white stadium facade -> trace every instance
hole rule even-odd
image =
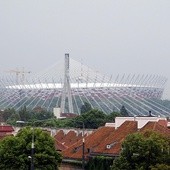
[[[26,76],[24,71],[12,71],[17,74],[11,74],[1,75],[0,82],[0,109],[3,110],[8,108],[12,108],[19,110],[25,106],[30,109],[33,109],[37,107],[42,107],[49,111],[53,111],[54,108],[60,108],[61,113],[73,113],[80,114],[80,110],[82,106],[86,102],[90,104],[92,108],[100,110],[107,114],[108,114],[114,111],[119,112],[121,107],[124,106],[131,116],[146,116],[150,110],[154,116],[163,116],[165,117],[170,116],[170,109],[162,105],[158,101],[162,97],[165,85],[167,81],[165,77],[154,75],[117,75],[116,77],[103,75],[86,66],[81,63],[69,58],[69,54],[65,54],[65,60],[56,64],[42,72],[37,74],[28,74]]]

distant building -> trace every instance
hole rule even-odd
[[[53,110],[54,116],[58,119],[72,118],[79,116],[78,115],[74,113],[61,113],[61,109],[59,108],[54,108]]]

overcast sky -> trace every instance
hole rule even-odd
[[[82,60],[85,64],[95,68],[109,75],[113,74],[134,73],[163,75],[169,79],[163,98],[170,98],[170,21],[170,0],[0,0],[0,58],[1,64],[0,71],[24,67],[28,70],[35,72],[39,71],[54,64],[59,60],[64,60],[64,53],[70,53],[70,57],[76,60]]]

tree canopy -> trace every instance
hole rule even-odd
[[[165,137],[155,132],[149,131],[144,132],[146,133],[137,133],[129,135],[123,143],[122,146],[122,151],[120,157],[116,159],[115,160],[112,167],[113,170],[123,170],[127,169],[136,170],[150,170],[160,166],[169,166],[170,164],[170,153],[169,155],[170,147],[170,138]]]
[[[0,141],[0,169],[5,170],[22,170],[29,169],[31,163],[29,157],[31,154],[31,147],[32,135],[34,132],[35,139],[35,150],[34,159],[35,169],[48,170],[57,170],[59,165],[61,161],[61,156],[55,149],[54,143],[54,139],[48,134],[50,133],[45,132],[40,129],[34,129],[34,131],[30,127],[26,127],[19,131],[17,135],[15,136],[11,136],[7,137]]]
[[[16,111],[13,109],[8,109],[2,112],[0,112],[0,117],[9,124],[14,125],[20,126],[21,124],[16,124],[17,121],[23,121],[28,123],[26,124],[22,124],[23,127],[33,123],[34,121],[35,126],[42,127],[69,127],[81,128],[83,127],[82,122],[84,123],[85,127],[86,128],[90,128],[94,129],[104,125],[107,122],[114,122],[116,116],[122,116],[121,114],[117,112],[113,112],[109,114],[106,114],[101,111],[97,109],[92,109],[90,104],[86,102],[85,103],[81,109],[82,113],[75,118],[57,119],[55,117],[53,113],[48,111],[43,108],[39,107],[37,107],[32,110],[30,110],[26,107],[25,106],[18,111]]]
[[[120,110],[120,114],[125,117],[128,117],[129,116],[128,112],[125,107],[126,106],[122,106]]]
[[[35,120],[45,120],[54,118],[54,114],[53,113],[48,111],[43,108],[39,107],[32,109],[34,110],[30,110],[25,106],[23,107],[18,111],[17,112],[13,109],[7,109],[0,113],[0,115],[4,121],[10,124],[16,125],[16,121],[20,120],[22,121],[29,122]]]
[[[103,112],[96,109],[93,109],[88,112],[84,113],[77,117],[71,120],[73,121],[68,123],[72,124],[72,126],[78,128],[82,128],[83,126],[83,122],[85,127],[85,128],[94,129],[100,127],[98,126],[103,126],[106,122],[107,117],[106,114],[103,113]]]
[[[85,113],[91,110],[92,109],[91,105],[87,102],[85,102],[83,106],[82,104],[80,111],[81,109],[81,114],[84,113]]]

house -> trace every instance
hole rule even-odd
[[[168,127],[168,123],[166,118],[154,117],[118,117],[115,119],[115,123],[111,124],[106,124],[106,126],[102,127],[101,127],[96,130],[91,134],[85,137],[85,141],[84,156],[87,161],[90,157],[92,157],[101,155],[109,157],[108,156],[113,158],[119,156],[121,149],[122,142],[124,141],[127,135],[137,132],[141,132],[142,133],[147,130],[151,130],[170,136],[170,130]],[[71,160],[82,160],[83,150],[83,145],[82,139],[62,151],[62,152],[64,159]]]
[[[85,158],[87,158],[92,149],[93,149],[99,145],[106,137],[116,129],[113,127],[102,127],[96,130],[91,134],[85,137]],[[68,148],[62,152],[64,158],[67,159],[74,159],[81,160],[82,158],[82,153],[83,149],[82,145],[83,143],[83,139],[80,140],[72,145]]]
[[[0,134],[7,134],[8,135],[13,133],[14,132],[14,128],[10,125],[0,125]]]
[[[79,114],[71,113],[61,113],[61,108],[53,108],[53,112],[55,117],[58,119],[72,118],[79,116],[77,115]]]
[[[7,136],[9,136],[14,135],[15,131],[13,127],[9,125],[7,125],[1,124],[0,127],[0,140]]]
[[[62,151],[65,150],[65,149],[70,147],[74,144],[80,140],[84,139],[83,138],[83,129],[61,129],[57,131],[56,130],[56,135],[54,136],[55,140],[55,144],[56,150]],[[85,137],[92,133],[92,130],[84,130],[84,137]]]

